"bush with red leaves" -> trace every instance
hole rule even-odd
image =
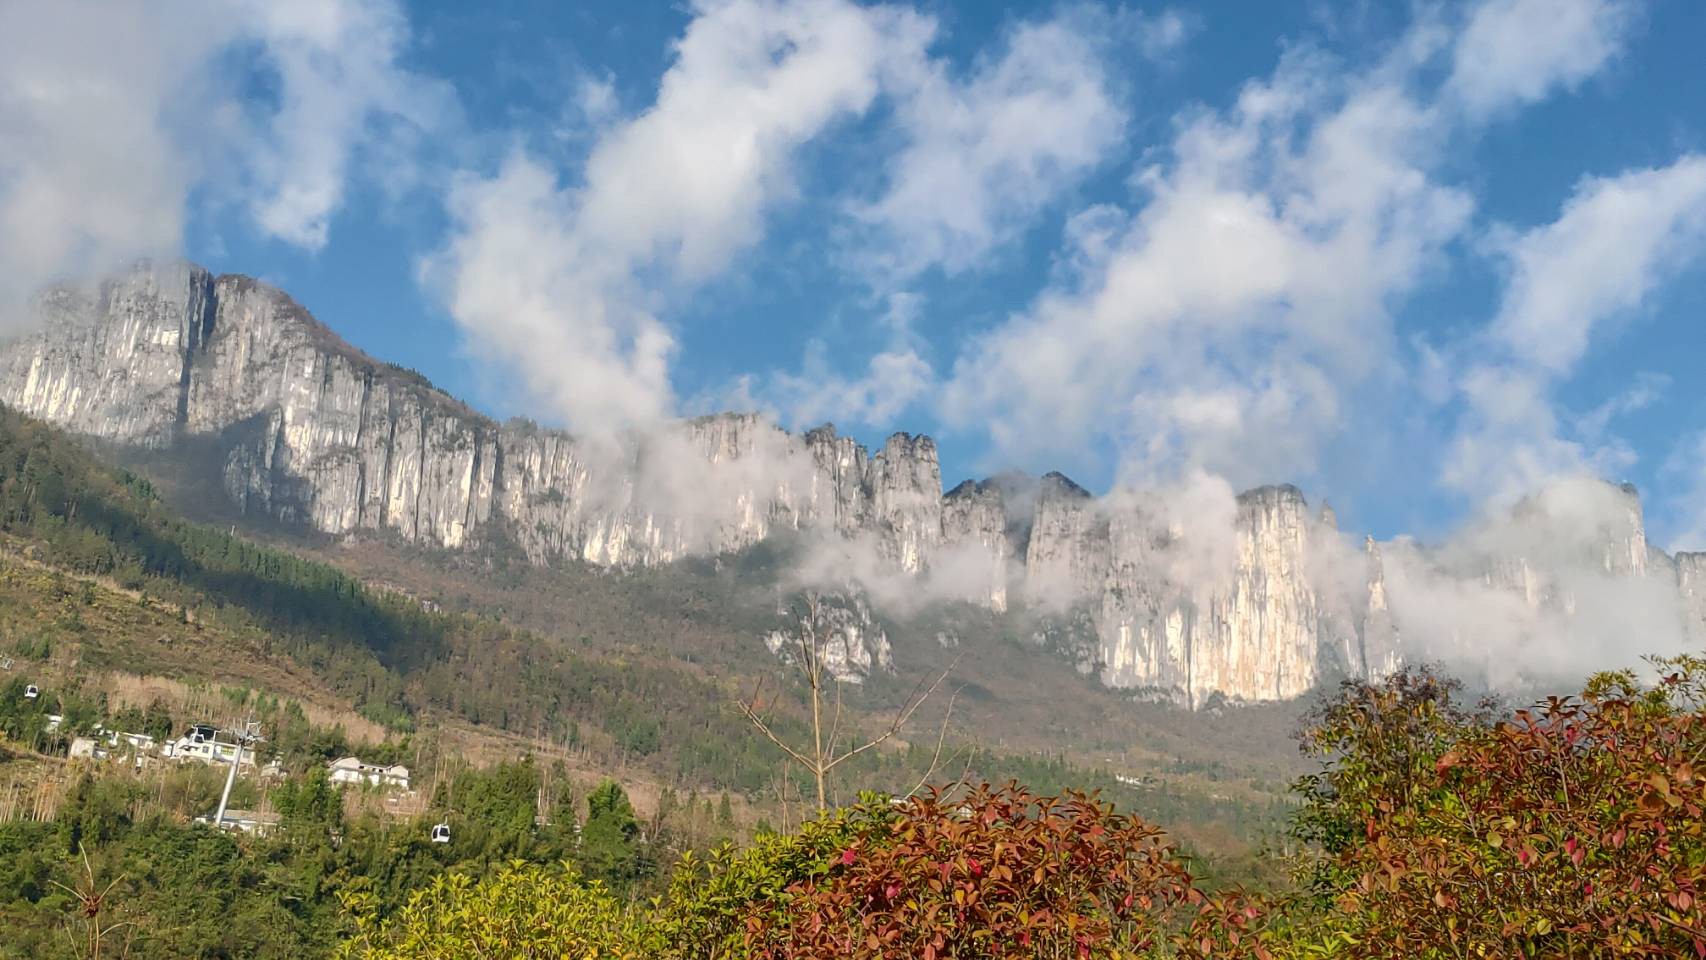
[[[1451,705],[1450,688],[1409,675],[1381,685],[1351,688],[1321,716],[1305,743],[1329,757],[1327,772],[1305,782],[1308,806],[1299,822],[1311,828],[1324,854],[1312,876],[1324,900],[1315,938],[1337,943],[1333,956],[1367,958],[1706,957],[1706,664],[1706,659],[1686,656],[1656,661],[1663,679],[1648,689],[1626,673],[1600,676],[1579,697],[1555,697],[1502,719],[1459,712]]]
[[[910,800],[890,819],[845,847],[826,873],[796,886],[782,911],[751,916],[745,937],[752,956],[768,960],[807,960],[811,958],[1100,958],[1128,956],[1164,942],[1173,922],[1188,918],[1203,899],[1184,864],[1158,829],[1081,793],[1041,798],[1013,785],[1002,788],[981,787],[951,802],[933,795]]]

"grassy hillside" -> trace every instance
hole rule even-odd
[[[732,793],[773,818],[802,791],[775,748],[752,731],[731,704],[758,677],[780,672],[755,635],[776,622],[778,596],[762,553],[627,575],[578,567],[546,571],[488,556],[433,554],[383,543],[328,546],[276,540],[270,544],[182,518],[141,473],[110,466],[59,432],[8,411],[0,411],[0,530],[18,567],[5,574],[21,593],[0,615],[0,636],[59,649],[67,667],[245,685],[352,709],[368,721],[399,733],[419,728],[489,732],[496,755],[528,749],[560,755],[584,770],[617,772],[632,783]],[[1103,788],[1120,804],[1177,825],[1178,833],[1202,850],[1236,858],[1250,856],[1284,811],[1283,787],[1293,771],[1288,707],[1194,714],[1134,703],[1080,675],[985,613],[967,608],[891,626],[898,662],[897,675],[846,692],[852,730],[878,727],[917,677],[954,661],[955,714],[947,749],[957,777],[1022,778],[1040,787],[1073,784]],[[944,697],[921,713],[913,733],[841,770],[840,796],[858,789],[906,789],[926,772]],[[798,741],[804,734],[799,690],[785,685],[775,702],[779,732]],[[952,651],[932,639],[946,630],[961,640]]]
[[[142,473],[114,467],[63,433],[0,408],[0,653],[13,661],[0,683],[0,923],[17,932],[0,956],[41,955],[72,920],[72,900],[51,881],[75,886],[84,848],[102,876],[121,876],[125,911],[149,937],[135,956],[174,956],[180,948],[222,957],[323,955],[347,922],[340,898],[356,893],[389,910],[445,872],[484,876],[508,861],[572,861],[628,898],[658,892],[674,857],[767,824],[798,827],[809,789],[732,705],[765,675],[778,734],[804,742],[803,697],[755,638],[776,621],[779,596],[759,554],[631,574],[509,565],[500,557],[429,554],[388,543],[325,544],[188,521]],[[1279,715],[1260,711],[1193,715],[1129,702],[1051,659],[977,610],[962,609],[891,627],[899,662],[896,675],[847,691],[844,730],[876,730],[916,677],[954,660],[955,709],[937,778],[1018,779],[1044,790],[1095,788],[1123,808],[1167,824],[1214,878],[1272,879],[1277,869],[1256,856],[1290,807],[1281,792],[1288,764],[1247,731]],[[286,812],[287,834],[261,842],[221,836],[187,822],[211,810],[221,782],[217,770],[67,763],[67,740],[96,726],[163,731],[196,720],[231,721],[257,716],[290,775],[278,788],[240,780],[236,802]],[[906,790],[930,769],[945,697],[921,711],[915,729],[837,770],[832,799],[849,802],[858,790]],[[421,793],[402,806],[359,792],[329,799],[316,775],[327,758],[350,752],[415,768]],[[444,817],[458,824],[453,844],[428,844],[426,827]],[[962,640],[957,650],[916,640],[947,629]],[[202,901],[183,890],[238,891]],[[56,733],[46,730],[47,712],[66,717]],[[26,702],[24,684],[39,684],[43,697]]]

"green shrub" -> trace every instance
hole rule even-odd
[[[586,881],[569,866],[545,867],[512,864],[490,878],[476,882],[461,873],[439,877],[426,889],[414,895],[399,916],[390,920],[376,920],[371,899],[358,895],[346,896],[346,905],[356,917],[356,933],[339,948],[338,956],[347,960],[447,960],[451,958],[573,958],[577,960],[639,960],[656,954],[646,944],[646,932],[638,912],[616,901],[598,881]]]
[[[656,940],[665,945],[672,960],[705,960],[743,956],[747,920],[778,923],[796,888],[826,874],[838,856],[858,837],[887,824],[894,816],[887,802],[868,796],[856,807],[840,810],[806,823],[795,834],[761,834],[745,849],[725,842],[703,858],[685,854],[673,870],[667,892],[654,907]]]

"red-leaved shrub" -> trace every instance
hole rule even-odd
[[[847,845],[824,875],[793,887],[782,911],[750,917],[745,937],[752,956],[769,960],[807,960],[811,958],[1079,958],[1127,956],[1163,941],[1173,913],[1201,902],[1188,871],[1158,829],[1081,793],[1046,799],[1011,785],[1000,789],[984,786],[950,802],[934,795],[907,800],[894,817]]]

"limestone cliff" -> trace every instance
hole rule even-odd
[[[1697,645],[1706,644],[1706,553],[1694,552],[1685,552],[1676,554],[1675,561],[1679,584],[1684,606],[1686,630]]]
[[[1180,575],[1177,553],[1185,546],[1176,533],[1138,507],[1123,507],[1095,499],[1057,475],[1043,481],[1028,542],[1025,587],[1033,602],[1068,606],[1087,602],[1094,612],[1096,659],[1105,683],[1142,690],[1168,700],[1199,704],[1215,693],[1241,699],[1283,699],[1301,695],[1326,677],[1370,675],[1369,648],[1375,649],[1374,670],[1387,673],[1396,663],[1396,633],[1385,609],[1377,564],[1361,590],[1341,592],[1315,570],[1317,556],[1338,553],[1337,530],[1311,515],[1301,492],[1290,486],[1262,487],[1239,496],[1230,575],[1208,581]]]
[[[591,440],[519,421],[499,425],[406,370],[374,360],[342,341],[284,294],[251,279],[177,263],[148,265],[90,287],[51,290],[39,300],[36,333],[0,347],[0,402],[88,436],[162,451],[189,439],[218,451],[222,487],[244,512],[334,536],[381,535],[446,549],[511,542],[536,564],[577,561],[606,566],[660,565],[691,555],[738,551],[782,532],[871,560],[869,570],[843,563],[836,577],[900,576],[917,596],[968,601],[1028,618],[1028,631],[1107,683],[1178,702],[1295,697],[1330,677],[1383,675],[1399,665],[1406,603],[1388,588],[1389,559],[1372,539],[1360,547],[1339,532],[1330,506],[1313,513],[1294,486],[1263,487],[1238,496],[1234,516],[1217,537],[1187,536],[1140,493],[1096,498],[1060,474],[968,482],[944,493],[936,446],[929,437],[895,433],[874,453],[828,426],[794,435],[753,414],[725,414],[678,422],[631,436]],[[1706,634],[1706,564],[1693,554],[1671,560],[1646,544],[1637,498],[1593,488],[1519,507],[1498,541],[1427,553],[1427,562],[1540,607],[1572,605],[1576,588],[1536,564],[1564,550],[1606,577],[1668,578],[1687,600],[1691,629]],[[851,679],[888,663],[888,637],[862,599],[850,606],[852,638],[833,654],[837,671]],[[1566,545],[1548,538],[1575,523]]]
[[[679,423],[644,437],[595,444],[526,423],[496,424],[404,370],[372,360],[344,343],[281,292],[244,277],[213,277],[197,266],[145,266],[89,291],[57,290],[43,297],[41,333],[0,350],[0,401],[80,433],[159,449],[187,436],[215,438],[224,452],[224,488],[244,510],[333,535],[382,530],[412,541],[454,549],[500,529],[539,563],[569,556],[602,565],[659,564],[693,553],[738,550],[783,529],[821,528],[873,534],[885,555],[909,572],[922,570],[942,540],[940,472],[930,438],[895,435],[875,457],[829,428],[794,437],[754,415],[723,415]]]

